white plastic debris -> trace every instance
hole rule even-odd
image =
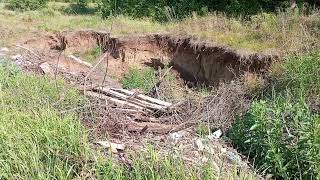
[[[101,145],[103,147],[108,149],[111,148],[111,151],[115,153],[117,153],[119,151],[124,151],[125,149],[125,145],[123,144],[112,143],[108,141],[98,141],[97,144]]]
[[[206,157],[202,157],[201,160],[202,163],[206,163],[210,160]]]
[[[3,48],[0,48],[0,52],[9,52],[9,49],[5,47],[1,47]]]
[[[219,139],[222,135],[222,130],[220,129],[216,131],[212,134],[208,136],[208,139],[212,140],[215,139]]]
[[[221,152],[224,153],[228,152],[227,151],[227,149],[225,148],[221,148]]]
[[[186,132],[184,131],[180,131],[178,132],[170,133],[169,136],[169,140],[174,142],[178,142],[179,141],[184,137],[186,136]]]

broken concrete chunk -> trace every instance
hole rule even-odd
[[[49,65],[46,61],[44,64],[43,62],[40,66],[40,67],[45,74],[53,74],[52,70],[50,66],[50,63]]]
[[[194,142],[194,147],[198,149],[199,151],[203,151],[205,148],[205,147],[201,139],[196,139]]]
[[[228,150],[225,154],[227,158],[227,159],[231,164],[238,165],[242,165],[242,160],[240,156],[236,153],[229,151]]]
[[[216,131],[212,134],[208,136],[207,135],[208,139],[212,140],[215,139],[219,139],[222,135],[222,130],[220,129]]]
[[[20,54],[15,55],[11,56],[11,59],[16,61],[20,60],[18,61],[21,61],[23,60],[23,56]]]
[[[242,161],[242,159],[238,153],[236,152],[231,151],[233,150],[229,150],[226,148],[221,148],[221,151],[228,161],[229,163],[240,167],[246,167],[247,165],[246,163]]]
[[[123,144],[112,143],[108,141],[98,141],[97,144],[101,145],[103,147],[108,149],[111,148],[111,150],[113,153],[117,153],[119,151],[124,151],[125,149],[125,145]]]

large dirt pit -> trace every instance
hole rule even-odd
[[[227,47],[205,42],[200,42],[196,41],[191,38],[180,38],[167,35],[152,35],[120,38],[112,37],[109,33],[86,30],[88,31],[68,32],[64,32],[33,39],[24,42],[24,45],[36,50],[47,57],[47,62],[54,65],[59,64],[73,72],[85,71],[86,69],[69,60],[68,62],[68,57],[60,55],[62,54],[83,56],[87,52],[97,47],[102,49],[99,57],[90,63],[96,64],[102,58],[104,59],[100,62],[102,73],[107,68],[107,75],[117,78],[119,78],[125,74],[130,66],[138,66],[136,67],[150,66],[157,68],[169,63],[179,74],[186,82],[192,82],[198,84],[204,84],[208,86],[217,86],[223,82],[230,82],[242,74],[249,73],[263,74],[270,65],[273,56],[269,55],[249,52],[242,50],[238,50]]]

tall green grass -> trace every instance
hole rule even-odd
[[[254,163],[262,172],[273,174],[275,178],[294,179],[313,179],[320,178],[320,112],[312,109],[320,99],[319,93],[320,87],[320,53],[316,52],[305,55],[288,58],[282,65],[282,72],[280,76],[274,76],[274,85],[262,100],[258,100],[254,101],[248,113],[244,117],[239,117],[230,131],[229,135],[234,142],[244,154],[248,155],[254,159]]]
[[[101,179],[128,180],[134,179],[137,180],[171,180],[175,179],[182,180],[193,180],[202,179],[206,180],[219,179],[228,179],[232,180],[237,179],[249,180],[258,179],[253,173],[246,170],[241,170],[236,168],[224,169],[222,164],[220,169],[215,169],[213,164],[216,163],[213,159],[209,159],[208,163],[203,163],[200,161],[196,161],[192,163],[188,163],[179,156],[176,152],[172,152],[172,154],[166,154],[160,153],[150,146],[146,150],[139,152],[133,153],[128,157],[133,160],[131,167],[128,163],[127,166],[119,166],[113,162],[109,161],[102,165],[98,167],[100,173],[98,177]]]
[[[129,89],[140,89],[146,91],[144,92],[149,92],[154,86],[156,82],[156,76],[155,72],[152,68],[148,68],[140,69],[133,67],[132,66],[129,70],[129,71],[124,77],[122,80],[123,87]]]
[[[34,76],[27,76],[21,73],[18,68],[2,60],[0,67],[0,177],[7,179],[69,179],[78,175],[87,168],[91,157],[86,135],[84,128],[77,119],[75,114],[69,114],[61,115],[58,110],[73,105],[79,104],[79,99],[82,99],[74,89],[70,88],[64,88],[67,86],[61,81],[53,82],[47,78],[41,78]]]

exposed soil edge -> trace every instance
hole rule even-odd
[[[216,86],[223,82],[232,80],[244,73],[247,72],[263,75],[270,66],[273,59],[278,59],[278,55],[273,55],[261,53],[250,52],[243,50],[201,41],[197,41],[191,38],[185,37],[177,37],[167,34],[155,34],[143,36],[121,37],[123,38],[112,37],[110,33],[90,30],[74,32],[71,37],[69,32],[63,32],[58,34],[60,41],[59,45],[54,46],[55,49],[63,49],[69,46],[78,46],[80,43],[73,37],[80,37],[92,40],[101,47],[104,51],[109,53],[114,58],[126,63],[126,57],[133,54],[135,55],[141,53],[147,52],[153,54],[157,57],[161,54],[168,57],[175,69],[179,71],[181,75],[185,80],[212,86]]]

